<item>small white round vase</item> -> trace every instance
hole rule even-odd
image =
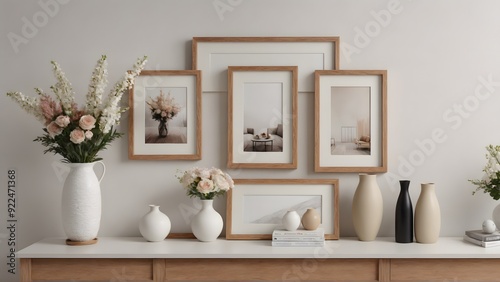
[[[284,228],[289,231],[294,231],[298,229],[301,223],[301,219],[299,214],[295,211],[287,211],[283,217],[282,219],[282,223]]]
[[[140,221],[139,228],[141,235],[148,241],[153,242],[157,242],[162,241],[166,238],[169,233],[171,228],[171,224],[170,220],[167,215],[166,215],[160,211],[159,206],[155,205],[149,205],[150,211],[145,215],[144,215]]]

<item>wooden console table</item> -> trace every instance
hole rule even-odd
[[[166,239],[165,241],[152,243],[138,237],[100,237],[98,244],[86,246],[66,246],[63,238],[47,238],[31,245],[18,252],[21,263],[21,281],[63,280],[148,281],[346,281],[500,281],[500,248],[482,248],[465,242],[459,237],[442,238],[435,244],[396,244],[393,238],[380,238],[372,242],[361,242],[354,238],[345,238],[335,241],[327,241],[324,248],[304,248],[272,247],[270,241],[245,241],[220,239],[214,242],[205,243],[192,239]]]

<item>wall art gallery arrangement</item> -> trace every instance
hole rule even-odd
[[[137,77],[129,99],[132,120],[129,124],[129,158],[147,160],[201,160],[201,114],[202,92],[227,92],[228,113],[227,167],[233,169],[265,168],[270,169],[297,169],[298,131],[298,92],[315,92],[315,125],[315,172],[328,172],[378,173],[387,171],[387,70],[339,70],[339,37],[194,37],[192,41],[192,70],[164,71],[144,71]],[[319,212],[326,239],[339,239],[338,180],[276,179],[236,179],[227,196],[226,239],[270,239],[274,230],[282,225],[282,217],[290,210],[296,210],[301,217],[311,207]]]
[[[99,135],[103,121],[110,117],[116,125],[125,109],[113,108],[126,88],[130,89],[129,102],[129,160],[202,160],[202,92],[227,92],[228,109],[227,168],[236,169],[264,168],[269,169],[296,169],[298,164],[297,151],[301,146],[298,142],[298,92],[315,92],[315,115],[315,156],[314,171],[319,172],[379,173],[387,171],[387,70],[339,70],[339,37],[194,37],[192,41],[192,70],[143,70],[145,58],[124,76],[125,85],[111,93],[107,103],[101,105],[102,87],[105,81],[106,57],[99,61],[93,75],[86,106],[80,110],[72,109],[73,94],[63,72],[55,65],[58,83],[53,89],[62,107],[62,112],[55,105],[50,118],[39,104],[30,109],[36,114],[39,105],[46,120],[48,134],[39,141],[49,144],[54,140],[60,143],[45,152],[61,153],[57,148],[66,148],[67,144],[76,151],[101,139],[93,138],[92,133]],[[315,210],[319,217],[324,239],[339,239],[339,180],[277,179],[235,179],[217,168],[207,169],[194,168],[179,178],[188,196],[197,197],[207,203],[194,220],[214,222],[217,231],[204,230],[203,224],[190,224],[194,234],[200,241],[214,241],[222,232],[222,220],[211,204],[214,198],[227,192],[226,239],[271,239],[271,234],[282,225],[282,218],[289,210],[295,210],[302,218],[307,210]],[[96,231],[85,236],[77,232],[87,229],[84,222],[98,226],[100,217],[100,193],[91,198],[99,204],[84,214],[78,206],[64,208],[66,214],[80,214],[78,218],[66,218],[64,223],[69,244],[92,244],[96,242]],[[150,211],[141,222],[141,233],[148,241],[156,241],[170,232],[170,221],[161,214],[158,206],[152,205]],[[148,230],[147,220],[160,217],[165,224],[163,229]],[[97,180],[91,169],[84,174],[97,188],[104,174]],[[66,157],[69,164],[101,161],[98,157],[82,160]],[[80,120],[78,125],[68,127],[62,120]],[[84,138],[76,142],[76,131],[82,131]],[[111,125],[105,129],[120,136]],[[85,120],[92,118],[92,126],[86,126]],[[372,212],[365,208],[367,218]],[[75,184],[66,180],[65,186]],[[9,94],[15,99],[17,94]],[[97,152],[105,147],[98,147]]]

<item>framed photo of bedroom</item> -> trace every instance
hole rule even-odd
[[[315,172],[361,172],[370,173],[387,172],[387,70],[317,70],[315,74]]]
[[[298,70],[297,66],[229,66],[228,71],[228,159],[227,164],[228,168],[297,168],[297,74]]]
[[[196,160],[201,159],[201,71],[195,70],[146,70],[136,77],[134,85],[129,94],[130,117],[129,122],[129,159],[148,160]]]
[[[314,209],[319,214],[320,220],[319,228],[324,228],[325,240],[332,240],[339,239],[339,179],[234,179],[235,187],[228,191],[226,207],[226,239],[255,240],[270,240],[274,229],[283,229],[282,218],[287,211],[296,211],[301,218],[308,209]]]

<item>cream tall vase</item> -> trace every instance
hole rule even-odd
[[[101,199],[100,182],[104,176],[105,172],[105,164],[101,161],[91,163],[68,163],[70,171],[63,185],[62,200],[62,222],[64,230],[68,239],[67,243],[71,245],[77,242],[89,244],[94,242],[100,227],[101,211]],[[97,178],[93,168],[96,163],[102,164],[103,170],[101,177]]]
[[[414,226],[415,234],[415,238],[418,243],[434,243],[438,241],[440,232],[441,222],[440,206],[435,193],[435,183],[425,183],[421,185],[421,192],[416,205],[415,210]]]
[[[360,241],[373,241],[376,237],[380,228],[383,216],[383,200],[382,195],[376,180],[376,175],[368,174],[359,174],[359,182],[353,198],[352,207],[352,213],[354,229]]]

